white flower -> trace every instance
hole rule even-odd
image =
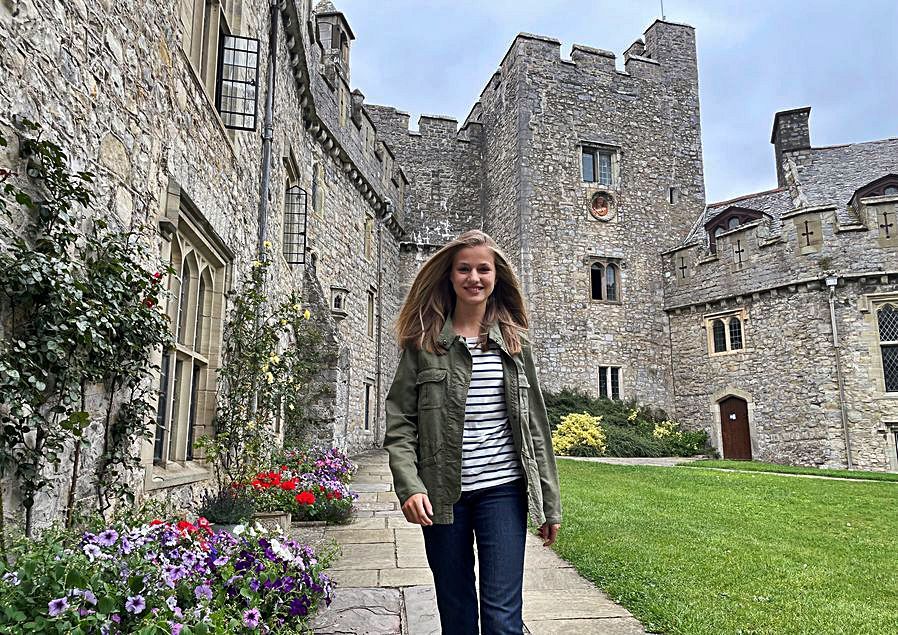
[[[232,531],[233,535],[238,536],[242,534],[243,534],[246,529],[245,525],[240,524],[240,525],[235,526]]]

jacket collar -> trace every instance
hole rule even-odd
[[[452,343],[458,336],[455,331],[452,322],[451,316],[447,315],[446,320],[440,334],[438,342],[444,349],[448,350]],[[503,337],[500,326],[496,323],[491,326],[489,332],[488,337],[498,345],[505,353],[510,355]]]

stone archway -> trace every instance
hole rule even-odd
[[[752,460],[752,447],[748,413],[748,405],[747,401],[737,396],[729,395],[719,402],[722,455],[724,459]]]

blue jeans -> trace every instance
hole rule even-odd
[[[507,484],[464,493],[453,507],[454,524],[422,526],[428,563],[433,573],[443,635],[478,635],[478,606],[475,582],[473,544],[476,535],[480,577],[480,618],[483,635],[519,635],[523,632],[522,609],[522,589],[527,505],[524,479]]]

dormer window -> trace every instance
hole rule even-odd
[[[760,219],[764,216],[761,212],[746,208],[735,206],[731,206],[722,211],[705,224],[705,227],[709,237],[709,244],[711,253],[716,253],[716,242],[718,237],[725,232],[733,230],[738,228],[746,223]]]
[[[894,174],[889,174],[875,180],[856,190],[849,202],[852,205],[856,205],[864,198],[883,196],[893,196],[898,195],[898,175]]]

